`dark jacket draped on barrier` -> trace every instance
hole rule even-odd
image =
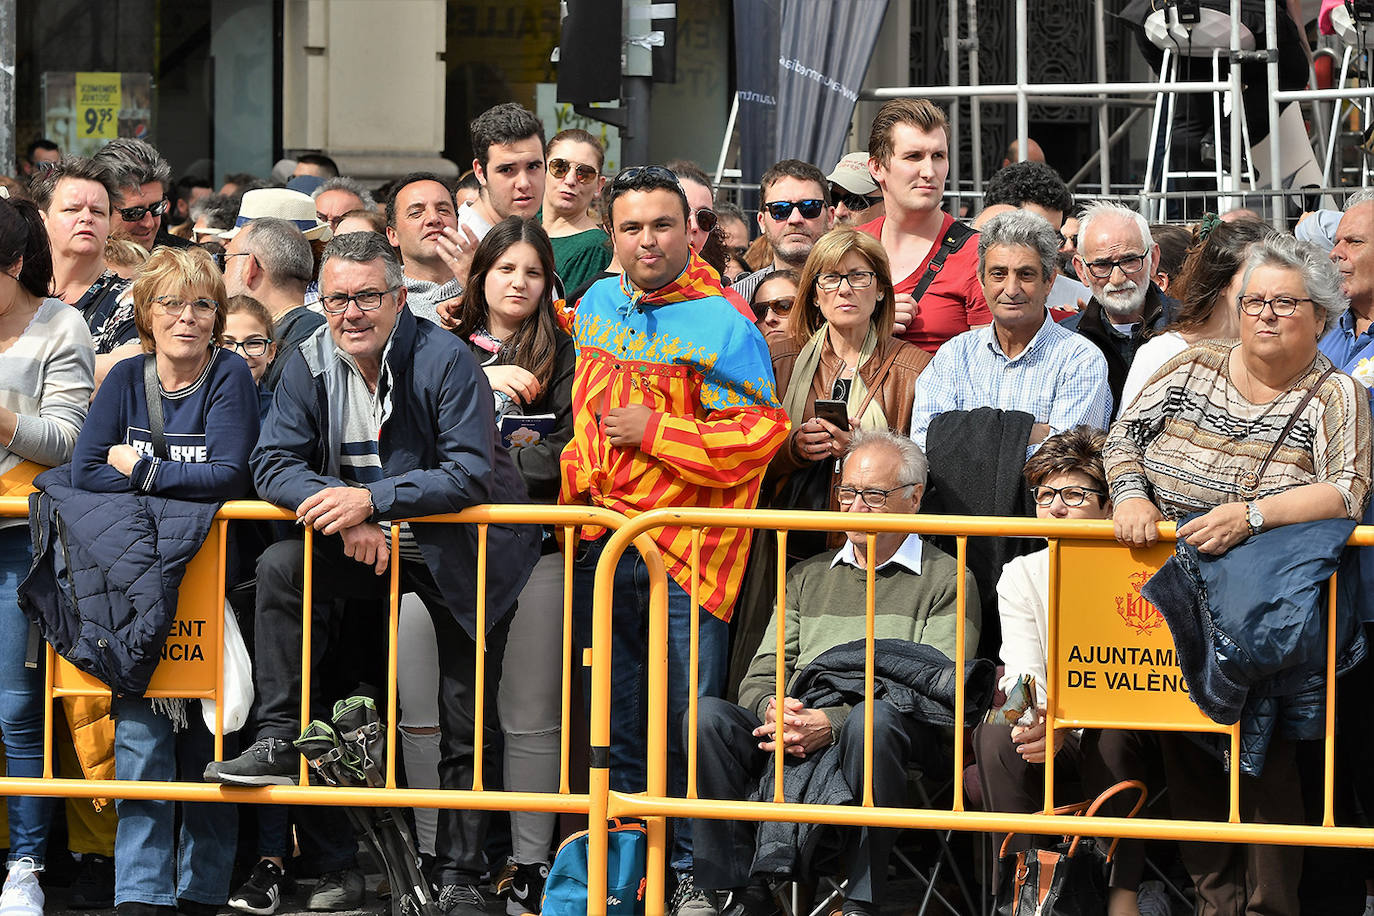
[[[1178,661],[1193,700],[1207,716],[1222,725],[1242,724],[1241,772],[1259,777],[1272,735],[1301,740],[1322,738],[1325,724],[1327,606],[1324,585],[1337,566],[1337,674],[1346,672],[1362,661],[1368,648],[1359,621],[1357,597],[1358,576],[1346,545],[1356,523],[1344,518],[1280,526],[1247,539],[1220,556],[1203,555],[1181,538],[1174,554],[1146,584],[1141,593],[1161,611],[1172,633]],[[1180,526],[1198,515],[1179,520]]]
[[[62,658],[109,685],[117,695],[144,695],[177,612],[178,590],[187,564],[202,546],[220,504],[179,500],[134,493],[97,493],[71,487],[69,464],[43,473],[35,481],[41,492],[30,495],[30,521],[34,552],[33,566],[18,591],[20,606]]]

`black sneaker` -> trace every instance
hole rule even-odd
[[[437,903],[440,911],[449,916],[487,916],[484,897],[474,885],[464,884],[448,884],[439,889]]]
[[[114,864],[112,858],[90,853],[84,853],[76,869],[69,891],[68,906],[73,909],[107,909],[114,906]]]
[[[766,884],[757,883],[725,892],[717,892],[717,905],[721,916],[777,916],[780,910]]]
[[[290,742],[279,738],[261,738],[239,757],[225,761],[213,761],[207,765],[203,777],[204,781],[233,785],[263,786],[268,785],[297,785],[299,770],[299,755]]]
[[[235,910],[260,916],[271,916],[278,908],[281,902],[282,888],[285,876],[283,869],[265,858],[257,863],[247,881],[228,897],[228,906]]]
[[[720,916],[716,903],[715,896],[695,887],[692,871],[679,871],[677,875],[677,885],[669,905],[669,913],[673,916]]]
[[[496,889],[498,894],[506,899],[506,913],[510,916],[520,916],[539,913],[544,889],[550,867],[543,863],[522,864],[510,862],[501,875]]]

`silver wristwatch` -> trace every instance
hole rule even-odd
[[[1264,517],[1255,502],[1250,502],[1246,504],[1246,520],[1249,530],[1251,536],[1260,533],[1264,524]]]

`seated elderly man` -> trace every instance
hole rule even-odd
[[[821,757],[814,775],[831,774],[820,788],[826,802],[841,804],[862,796],[864,756],[864,704],[808,706],[819,669],[858,671],[862,683],[867,567],[872,562],[875,576],[875,638],[883,640],[878,676],[887,676],[895,658],[906,660],[914,671],[949,666],[956,652],[956,560],[915,534],[879,533],[872,558],[867,555],[867,533],[852,530],[845,545],[834,555],[820,555],[798,565],[789,576],[783,622],[786,651],[781,661],[775,655],[778,619],[775,615],[739,689],[739,705],[708,697],[700,700],[698,728],[698,787],[701,798],[743,799],[771,776],[779,706],[784,726],[781,736],[790,769]],[[799,834],[794,845],[762,834],[755,840],[753,823],[699,819],[694,824],[694,875],[697,887],[716,894],[719,912],[734,915],[772,912],[763,878],[783,873],[769,850],[788,849],[787,856],[810,845]],[[861,431],[854,433],[837,490],[844,512],[915,513],[920,505],[926,478],[926,459],[915,442],[887,431]],[[904,712],[884,698],[874,703],[873,792],[876,805],[892,806],[906,803],[906,768],[911,761],[928,770],[948,768],[949,738],[915,711]],[[888,858],[896,831],[860,828],[845,840],[850,884],[843,913],[877,913],[883,895]],[[968,617],[965,626],[965,648],[970,659],[978,640],[976,584],[966,573]],[[776,664],[782,664],[788,694],[779,700],[774,693]],[[761,830],[810,829],[793,825],[765,825]],[[813,794],[822,780],[813,778],[806,800],[821,799]],[[836,755],[828,768],[822,759],[832,744]],[[796,771],[784,779],[790,797]],[[772,797],[766,786],[758,796]]]

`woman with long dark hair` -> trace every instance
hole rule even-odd
[[[555,259],[550,241],[538,222],[511,216],[489,231],[475,252],[467,287],[458,311],[456,333],[467,341],[485,370],[496,397],[506,443],[533,501],[551,503],[557,499],[560,483],[559,455],[572,436],[572,389],[575,359],[573,340],[557,326],[554,308]],[[546,532],[543,553],[519,599],[508,637],[498,703],[505,740],[505,780],[509,791],[557,792],[559,781],[562,663],[563,559],[551,532]],[[551,813],[511,812],[513,857],[495,883],[513,911],[538,911],[556,819]]]

